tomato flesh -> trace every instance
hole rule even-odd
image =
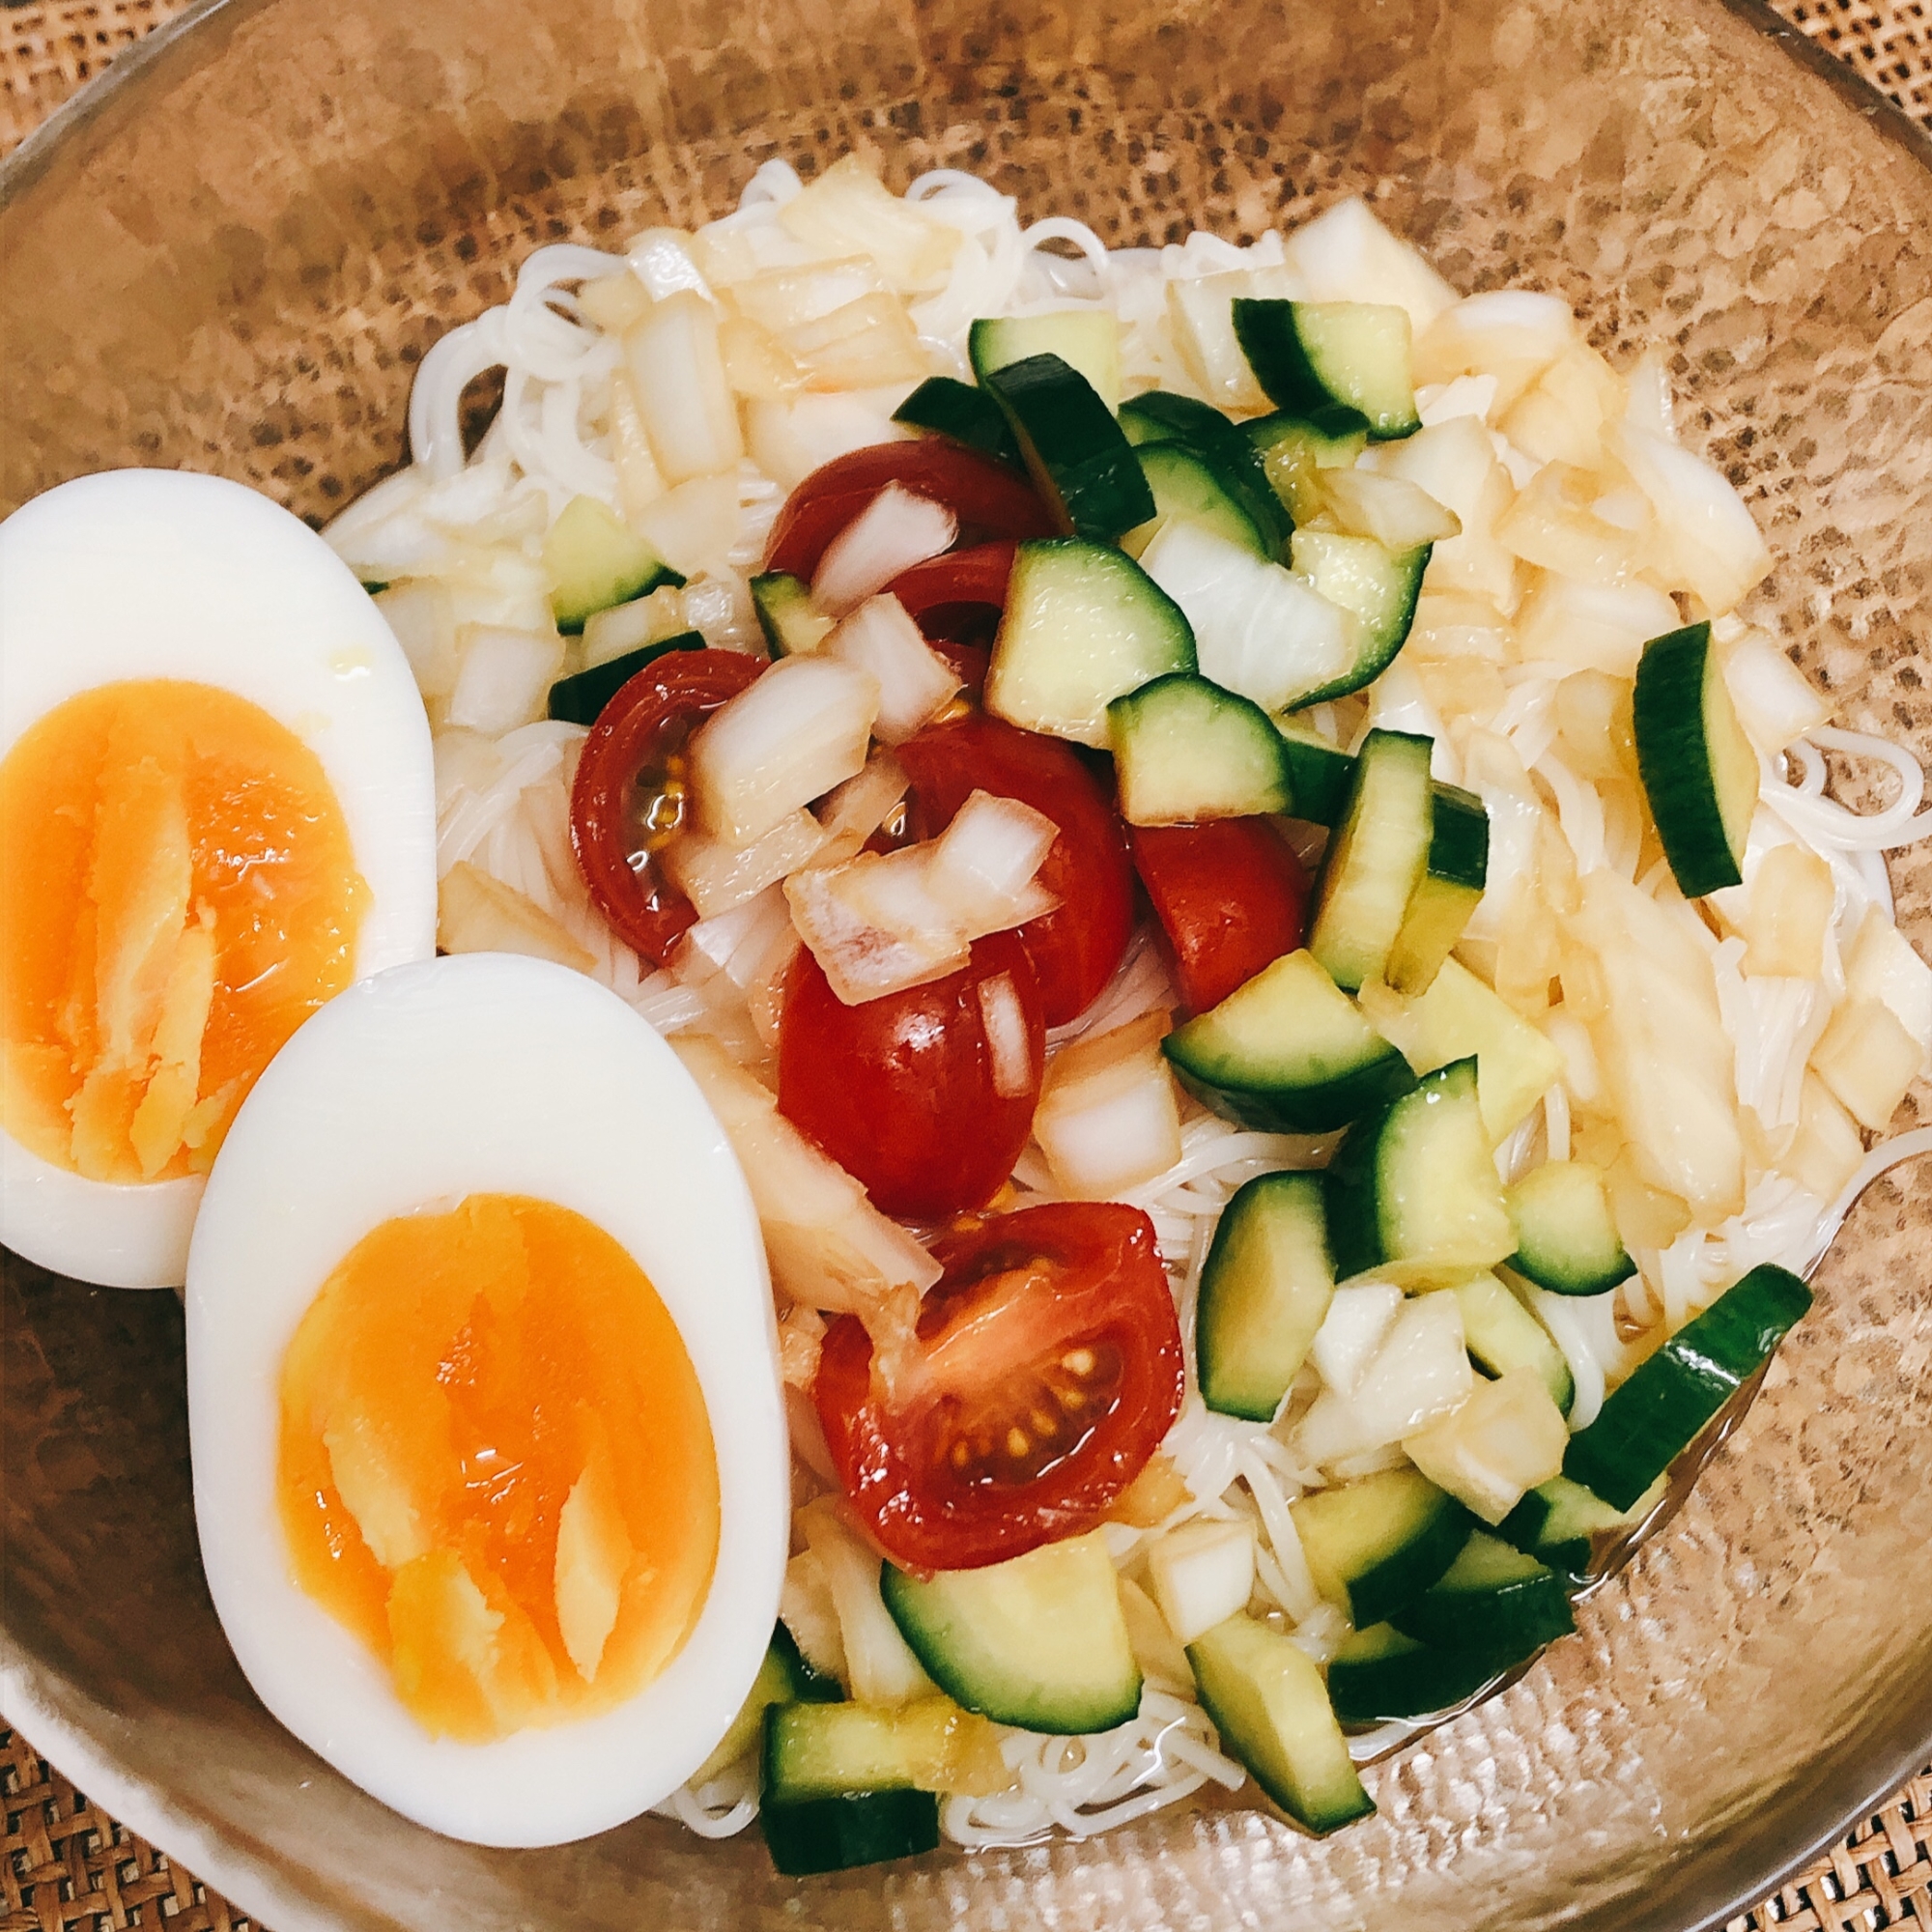
[[[1301,945],[1310,880],[1294,853],[1265,818],[1244,817],[1188,825],[1127,828],[1128,848],[1171,951],[1183,1002],[1193,1013],[1210,1009],[1273,960]]]
[[[1183,1358],[1174,1303],[1147,1214],[1118,1204],[1049,1204],[984,1220],[934,1244],[946,1272],[922,1303],[914,1341],[875,1373],[873,1341],[857,1317],[840,1317],[827,1328],[813,1398],[839,1481],[867,1528],[894,1561],[918,1572],[982,1567],[1093,1527],[1144,1466],[1179,1413],[1184,1391]]]
[[[907,1219],[933,1220],[983,1206],[1004,1186],[1029,1136],[1044,1061],[1044,1024],[1037,982],[1023,946],[1013,934],[1002,931],[975,942],[968,966],[941,980],[852,1006],[839,1002],[811,953],[802,952],[790,968],[780,1027],[778,1105],[790,1121],[865,1185],[879,1209]],[[983,988],[996,998],[1001,975],[1008,976],[1026,1035],[1027,1078],[1020,1093],[999,1093],[981,999]]]
[[[788,573],[810,582],[832,540],[892,481],[952,509],[959,523],[956,548],[970,548],[989,540],[1053,536],[1059,532],[1047,509],[1020,472],[990,458],[931,439],[870,445],[835,459],[803,478],[781,508],[769,539],[765,570]]]
[[[1107,986],[1132,937],[1133,873],[1107,789],[1069,746],[978,713],[928,727],[901,745],[896,753],[910,778],[906,833],[913,840],[938,836],[975,789],[1019,800],[1053,820],[1060,830],[1036,878],[1062,901],[1054,911],[1016,929],[1036,971],[1047,1026],[1062,1025],[1077,1016]]]
[[[582,748],[572,791],[570,822],[573,847],[591,897],[620,937],[656,964],[664,965],[678,938],[697,921],[695,908],[664,874],[655,856],[683,824],[686,798],[682,770],[683,748],[701,720],[749,686],[763,668],[761,661],[740,652],[710,649],[671,654],[646,667],[622,686],[601,712]]]

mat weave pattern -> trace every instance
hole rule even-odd
[[[268,1932],[88,1801],[18,1734],[0,1728],[0,1932],[126,1932],[127,1928],[166,1926],[170,1932]],[[1912,1925],[1932,1932],[1932,1768],[1928,1768],[1841,1844],[1781,1890],[1728,1925],[1727,1932],[1881,1932]],[[0,155],[9,151],[120,51],[182,10],[187,0],[0,0]],[[1784,16],[1932,129],[1932,0],[1773,0]]]

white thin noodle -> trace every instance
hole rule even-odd
[[[563,243],[531,254],[507,302],[444,334],[422,359],[410,398],[409,440],[415,466],[350,508],[332,532],[345,555],[411,560],[385,576],[444,570],[466,615],[479,622],[529,593],[544,529],[574,495],[620,508],[609,419],[618,344],[583,320],[575,286],[627,270],[626,258]],[[1153,1528],[1105,1524],[1106,1547],[1122,1572],[1135,1572],[1153,1539],[1189,1519],[1243,1520],[1256,1536],[1256,1608],[1280,1615],[1299,1646],[1325,1664],[1346,1625],[1314,1590],[1290,1506],[1325,1477],[1298,1463],[1290,1433],[1210,1412],[1200,1398],[1193,1342],[1195,1299],[1215,1226],[1233,1192],[1256,1175],[1324,1165],[1334,1141],[1249,1131],[1183,1102],[1180,1158],[1122,1197],[1151,1217],[1181,1321],[1187,1400],[1163,1447],[1186,1486],[1185,1501]],[[1773,1131],[1794,1125],[1808,1055],[1844,984],[1838,951],[1872,903],[1892,910],[1883,853],[1932,833],[1923,772],[1910,751],[1874,736],[1820,725],[1766,764],[1761,798],[1770,815],[1831,867],[1837,897],[1820,982],[1753,979],[1740,971],[1741,943],[1720,940],[1679,900],[1661,859],[1637,884],[1684,921],[1712,965],[1738,1065],[1739,1098]],[[1104,302],[1118,319],[1124,385],[1204,394],[1174,335],[1166,291],[1172,281],[1288,263],[1277,232],[1245,248],[1203,233],[1160,249],[1109,250],[1087,225],[1057,215],[1022,228],[1014,198],[957,169],[919,176],[904,199],[959,236],[945,285],[908,304],[931,368],[967,376],[966,334],[975,318]],[[439,872],[467,860],[526,894],[587,950],[595,976],[664,1032],[703,1027],[755,1054],[732,959],[709,980],[645,969],[591,906],[568,844],[568,791],[582,730],[539,722],[491,741],[438,735]],[[1244,1779],[1191,1690],[1150,1670],[1135,1720],[1099,1736],[1072,1739],[1002,1731],[1010,1787],[995,1797],[947,1797],[942,1829],[964,1846],[1021,1845],[1060,1832],[1078,1839],[1181,1801],[1209,1781],[1237,1789]],[[1836,1200],[1825,1207],[1774,1169],[1760,1175],[1734,1219],[1635,1256],[1640,1269],[1609,1295],[1567,1302],[1547,1319],[1592,1407],[1646,1351],[1630,1331],[1680,1325],[1759,1260],[1810,1270],[1865,1187],[1891,1166],[1932,1151],[1932,1127],[1875,1146]],[[1642,825],[1563,758],[1554,698],[1571,666],[1531,661],[1504,672],[1505,696],[1485,726],[1529,772],[1581,875],[1600,866],[1635,879]],[[784,493],[748,459],[738,472],[739,529],[724,576],[692,583],[685,619],[716,641],[738,641],[750,621],[747,587]],[[1143,929],[1089,1011],[1048,1035],[1048,1055],[1177,1002],[1163,955]],[[770,268],[812,260],[778,218],[805,185],[787,162],[760,166],[734,211],[709,226]],[[702,1836],[730,1836],[756,1816],[756,1759],[751,1755],[697,1792],[684,1786],[656,1808]],[[1571,1152],[1574,1094],[1560,1081],[1497,1154],[1504,1175]],[[1858,814],[1827,795],[1827,753],[1888,766],[1897,782],[1884,808]],[[503,369],[503,404],[478,448],[465,460],[461,398],[480,375]],[[1460,782],[1460,758],[1413,679],[1382,695],[1438,736],[1439,776]],[[1359,698],[1312,713],[1317,729],[1347,745],[1382,718]],[[1044,1157],[1029,1146],[1012,1177],[1021,1203],[1056,1197]],[[1413,1733],[1406,1723],[1350,1741],[1358,1759]],[[1308,1368],[1284,1406],[1292,1410],[1320,1380]]]

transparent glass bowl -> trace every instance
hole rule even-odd
[[[528,247],[721,213],[761,160],[875,151],[895,182],[943,163],[986,172],[1034,213],[1073,213],[1118,242],[1176,240],[1197,225],[1244,239],[1360,188],[1464,291],[1520,282],[1561,292],[1613,356],[1663,345],[1681,391],[1680,428],[1742,482],[1780,561],[1752,606],[1842,700],[1842,719],[1932,742],[1923,647],[1932,618],[1932,147],[1817,56],[1777,45],[1770,14],[1715,0],[1385,0],[1378,6],[1254,0],[231,0],[158,35],[5,167],[0,508],[87,469],[134,462],[214,470],[251,482],[319,522],[399,461],[411,368],[438,331],[501,298]],[[981,1925],[1676,1928],[1718,1922],[1832,1835],[1932,1747],[1932,1182],[1910,1169],[1873,1189],[1815,1279],[1821,1298],[1686,1508],[1523,1681],[1368,1775],[1380,1815],[1319,1845],[1239,1804],[1169,1813],[1095,1841],[916,1862],[798,1885],[774,1879],[755,1834],[712,1846],[654,1819],[554,1852],[494,1854],[434,1838],[381,1809],[295,1745],[255,1704],[221,1640],[198,1569],[188,1485],[179,1315],[172,1298],[85,1291],[7,1258],[3,1283],[6,1586],[0,1704],[87,1792],[283,1932],[319,1928],[933,1927],[967,1916]],[[1894,867],[1904,921],[1924,947],[1932,864],[1910,855]]]

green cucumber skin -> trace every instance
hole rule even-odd
[[[1634,682],[1633,723],[1640,778],[1667,862],[1685,897],[1693,898],[1742,883],[1742,871],[1726,841],[1705,745],[1703,718],[1703,684],[1711,641],[1709,622],[1699,622],[1652,639],[1643,648]]]
[[[1438,781],[1432,785],[1433,811],[1431,843],[1427,864],[1427,875],[1480,893],[1486,887],[1490,834],[1487,807],[1478,796]]]
[[[1257,1399],[1246,1399],[1235,1386],[1245,1337],[1230,1332],[1225,1313],[1224,1267],[1243,1235],[1245,1216],[1279,1211],[1295,1212],[1319,1222],[1323,1211],[1321,1178],[1312,1172],[1261,1175],[1242,1184],[1220,1215],[1203,1269],[1195,1321],[1198,1377],[1204,1400],[1211,1410],[1255,1421],[1271,1422],[1300,1365],[1298,1361],[1280,1386]],[[1332,1266],[1321,1298],[1324,1307],[1332,1288]],[[1291,1321],[1295,1311],[1277,1308],[1273,1312]],[[1310,1344],[1318,1322],[1305,1325]],[[1321,1238],[1325,1253],[1325,1229]]]
[[[837,1678],[819,1673],[806,1661],[789,1630],[781,1620],[775,1624],[771,1648],[779,1657],[788,1674],[792,1699],[799,1702],[840,1702],[845,1700],[844,1690]]]
[[[1365,1726],[1390,1720],[1429,1716],[1459,1705],[1520,1662],[1523,1657],[1481,1649],[1460,1649],[1405,1643],[1378,1655],[1355,1658],[1340,1655],[1329,1665],[1327,1683],[1335,1714],[1343,1724]],[[1401,1637],[1390,1626],[1381,1626],[1393,1636]]]
[[[689,631],[654,644],[643,646],[582,672],[558,680],[549,689],[548,713],[549,719],[589,726],[631,678],[668,653],[705,648],[702,634]]]
[[[1006,415],[1036,483],[1058,509],[1070,534],[1108,543],[1155,515],[1153,497],[1131,445],[1093,385],[1060,356],[1049,352],[1018,360],[986,375],[985,384]]]
[[[1520,1660],[1575,1630],[1574,1616],[1565,1578],[1539,1561],[1537,1567],[1496,1583],[1472,1588],[1453,1587],[1451,1575],[1393,1612],[1388,1619],[1400,1633],[1420,1642],[1448,1649],[1479,1648],[1492,1653],[1508,1653]],[[1507,1554],[1507,1548],[1486,1531],[1478,1530],[1460,1561],[1478,1560],[1477,1551]]]
[[[1414,416],[1411,399],[1406,421],[1371,419],[1333,391],[1319,371],[1302,339],[1297,302],[1268,298],[1236,298],[1233,300],[1232,319],[1236,337],[1263,390],[1282,412],[1309,417],[1337,408],[1361,420],[1371,440],[1400,440],[1413,434],[1421,426]]]
[[[1123,431],[1136,445],[1151,445],[1163,441],[1176,441],[1208,457],[1256,526],[1265,547],[1263,554],[1279,558],[1293,527],[1253,443],[1243,430],[1210,405],[1155,389],[1122,403],[1119,413]]]
[[[1394,1049],[1367,1065],[1314,1087],[1291,1090],[1245,1087],[1227,1075],[1212,1073],[1191,1065],[1170,1046],[1173,1035],[1162,1045],[1178,1081],[1197,1099],[1223,1118],[1260,1131],[1313,1134],[1332,1132],[1413,1090],[1417,1080],[1406,1060]]]
[[[1232,487],[1229,476],[1209,455],[1186,444],[1171,441],[1136,445],[1137,457],[1154,498],[1157,517],[1188,516],[1258,556],[1272,561],[1277,551],[1241,496]]]
[[[1378,631],[1370,631],[1371,648],[1360,657],[1353,668],[1322,687],[1296,699],[1297,710],[1347,696],[1370,684],[1384,671],[1400,652],[1411,629],[1419,601],[1423,579],[1435,547],[1425,544],[1407,552],[1392,554],[1392,566],[1399,563],[1406,573],[1400,595],[1387,620]]]
[[[1015,466],[1022,464],[1021,450],[1000,407],[987,392],[952,377],[931,377],[918,386],[893,413],[892,421],[932,434]]]
[[[1283,731],[1283,740],[1296,802],[1295,816],[1308,823],[1334,828],[1346,808],[1354,763],[1353,757],[1338,748]]]
[[[1810,1307],[1813,1297],[1802,1279],[1776,1264],[1765,1264],[1751,1270],[1637,1368],[1605,1401],[1597,1420],[1571,1439],[1562,1472],[1620,1510],[1629,1510],[1721,1409],[1740,1385],[1767,1362],[1781,1339]]]
[[[1560,1476],[1526,1492],[1519,1505],[1493,1532],[1497,1537],[1580,1584],[1594,1573],[1596,1557],[1595,1536],[1629,1529],[1633,1513],[1615,1510],[1602,1499]]]
[[[774,1865],[782,1876],[801,1877],[884,1862],[935,1850],[940,1842],[938,1801],[933,1793],[905,1790],[875,1793],[855,1793],[784,1804],[762,1803],[758,1822]]]
[[[1247,816],[1293,813],[1294,802],[1288,765],[1272,722],[1252,700],[1226,691],[1194,672],[1174,672],[1152,679],[1108,704],[1108,712],[1123,814],[1143,791],[1158,791],[1159,784],[1145,776],[1141,761],[1165,717],[1184,719],[1204,755],[1225,772],[1235,769],[1236,757],[1265,767],[1251,786],[1236,794],[1231,789],[1216,801],[1204,794],[1212,787],[1187,786],[1183,781],[1167,792],[1173,814],[1151,822],[1182,823],[1216,816]],[[1163,762],[1159,746],[1151,751],[1154,764]],[[1190,759],[1190,770],[1198,772],[1200,759]]]
[[[1446,1497],[1446,1503],[1422,1534],[1348,1583],[1350,1620],[1358,1630],[1391,1620],[1428,1592],[1456,1560],[1476,1526],[1476,1520],[1462,1503]]]
[[[1636,1272],[1636,1264],[1627,1252],[1620,1249],[1614,1262],[1607,1263],[1601,1270],[1580,1273],[1569,1267],[1552,1264],[1534,1249],[1520,1248],[1502,1264],[1548,1293],[1585,1298],[1610,1291]]]

